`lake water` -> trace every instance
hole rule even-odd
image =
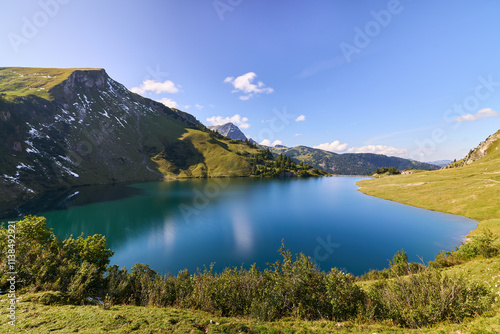
[[[478,222],[462,217],[420,209],[365,195],[358,191],[355,182],[363,178],[349,177],[329,177],[325,178],[291,179],[255,179],[249,178],[194,180],[144,183],[127,186],[122,185],[81,188],[68,193],[52,195],[31,207],[31,212],[47,217],[48,225],[60,236],[102,234],[106,236],[110,247],[116,252],[110,263],[129,268],[135,263],[146,263],[161,273],[171,272],[175,274],[180,270],[186,268],[193,272],[215,262],[215,269],[219,271],[226,266],[249,266],[255,262],[260,269],[280,258],[277,252],[283,238],[288,249],[293,253],[302,252],[315,260],[323,271],[335,266],[357,275],[362,274],[370,269],[383,269],[398,250],[405,249],[411,261],[432,261],[437,251],[454,249],[475,226]]]

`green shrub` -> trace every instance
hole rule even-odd
[[[71,238],[61,241],[46,225],[45,217],[28,216],[16,223],[15,234],[16,269],[17,273],[16,282],[16,287],[19,291],[25,287],[35,291],[44,290],[55,290],[64,293],[68,292],[74,300],[81,302],[92,293],[97,297],[103,295],[105,286],[104,281],[105,271],[113,252],[106,248],[106,240],[104,236],[95,235],[85,238],[81,236],[76,239]],[[8,242],[7,236],[8,232],[6,227],[2,225],[0,229],[0,289],[5,289],[7,273],[9,269],[7,266]]]
[[[75,303],[83,304],[87,298],[91,298],[101,296],[103,295],[102,290],[104,281],[97,265],[85,261],[81,265],[76,273],[72,278],[67,290],[69,300]]]
[[[334,268],[329,273],[322,272],[315,266],[310,257],[300,254],[292,256],[283,243],[279,251],[283,258],[260,272],[254,265],[249,270],[242,268],[226,269],[221,273],[215,273],[212,267],[192,275],[186,270],[181,271],[175,276],[170,275],[162,276],[145,264],[135,264],[129,272],[116,266],[106,267],[113,252],[106,248],[106,239],[99,235],[88,237],[69,238],[61,241],[46,227],[44,218],[29,216],[16,224],[16,252],[18,277],[17,288],[50,291],[43,294],[38,300],[47,305],[66,302],[79,303],[97,302],[104,307],[123,303],[136,305],[167,306],[198,309],[222,316],[246,316],[265,321],[292,317],[312,320],[321,319],[344,321],[356,318],[389,319],[404,327],[419,327],[445,320],[457,322],[489,310],[494,297],[482,285],[468,284],[461,278],[450,278],[434,270],[428,270],[422,265],[408,262],[408,257],[404,250],[398,251],[389,263],[391,267],[380,271],[372,271],[365,275],[383,279],[373,285],[366,293],[356,285],[354,276],[342,272]],[[438,255],[435,260],[436,266],[443,266],[455,258],[475,256],[491,257],[498,252],[491,234],[486,233],[455,251]],[[8,247],[7,230],[3,226],[0,230],[0,289],[5,289],[7,272],[6,257]]]
[[[408,274],[408,257],[405,251],[403,249],[399,251],[393,256],[393,261],[389,260],[389,265],[393,272],[397,275],[404,275]]]
[[[47,291],[37,297],[37,302],[42,304],[45,305],[55,305],[66,304],[67,302],[67,296],[61,292],[59,291]]]
[[[450,252],[444,251],[437,254],[434,260],[429,263],[429,266],[433,268],[443,268],[453,266],[470,260],[480,256],[486,258],[490,258],[499,255],[499,249],[495,242],[497,239],[489,229],[485,229],[482,235],[474,237],[468,242],[462,244],[459,248],[455,248],[455,250]]]
[[[133,303],[138,306],[143,306],[150,305],[155,297],[153,295],[154,291],[153,286],[153,282],[162,279],[157,272],[149,267],[149,265],[145,264],[137,264],[132,267],[130,272],[128,276],[132,290],[132,294],[131,298]]]
[[[331,306],[328,316],[329,319],[337,321],[344,321],[355,317],[361,309],[365,299],[365,294],[355,283],[355,278],[353,275],[344,273],[335,268],[333,268],[326,277],[327,297]]]
[[[403,248],[394,255],[392,260],[388,260],[390,267],[380,270],[371,270],[365,274],[360,277],[361,280],[371,280],[391,278],[401,276],[407,275],[410,273],[416,273],[426,269],[425,265],[413,262],[408,263],[408,257]]]
[[[106,291],[109,299],[112,304],[123,304],[129,302],[129,298],[133,293],[132,286],[129,279],[129,276],[125,268],[120,268],[116,265],[108,267],[108,268],[105,280],[107,285]]]
[[[475,244],[477,249],[477,253],[482,256],[486,258],[490,258],[498,255],[499,251],[498,247],[494,244],[498,237],[494,236],[492,232],[488,229],[484,229],[483,234],[473,239],[473,244]]]
[[[435,270],[428,270],[417,274],[411,274],[407,277],[398,277],[392,280],[387,280],[373,287],[369,294],[372,299],[371,304],[376,306],[370,311],[382,318],[390,319],[402,326],[414,328],[425,326],[446,320],[454,322],[460,322],[466,317],[472,317],[490,309],[494,299],[492,295],[484,286],[476,284],[467,284],[464,279],[446,276]]]
[[[440,268],[444,268],[454,266],[462,263],[458,257],[456,253],[456,251],[452,252],[448,251],[443,251],[438,253],[435,257],[434,261],[430,261],[429,263],[429,267],[435,269]]]
[[[248,271],[242,268],[238,269],[237,268],[231,269],[227,268],[219,275],[211,273],[207,274],[211,276],[208,282],[208,291],[205,291],[210,302],[209,308],[219,313],[223,316],[233,316],[249,314],[251,302],[255,294],[256,286],[253,281],[253,277],[256,277],[256,270],[255,267]]]

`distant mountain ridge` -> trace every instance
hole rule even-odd
[[[444,167],[449,164],[452,163],[452,160],[438,160],[434,161],[427,161],[426,163],[432,164],[435,165],[442,167]]]
[[[409,169],[411,168],[416,169],[435,170],[442,167],[434,164],[427,163],[396,157],[390,157],[385,155],[368,153],[345,153],[339,154],[319,149],[303,146],[298,146],[290,148],[283,145],[277,145],[270,147],[264,145],[258,144],[259,147],[269,149],[276,157],[283,153],[298,162],[302,162],[312,166],[312,167],[321,169],[333,174],[344,175],[367,175],[375,172],[377,168],[388,167],[394,167],[400,170]],[[244,140],[247,138],[239,128],[232,123],[227,123],[223,125],[209,127],[225,136],[233,139]],[[257,143],[251,139],[249,139],[253,143]]]
[[[333,174],[344,175],[367,175],[373,173],[377,168],[388,167],[394,167],[399,170],[410,169],[436,170],[440,168],[439,166],[403,158],[370,153],[345,153],[339,154],[323,150],[312,148],[305,146],[298,146],[291,148],[271,148],[271,151],[277,154],[285,154],[297,161],[306,163],[316,168],[319,168]]]

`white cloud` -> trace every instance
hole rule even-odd
[[[295,136],[301,136],[303,134],[299,133],[296,133]]]
[[[185,105],[184,108],[185,109],[187,110],[188,109],[192,106],[190,105]]]
[[[301,115],[299,116],[294,120],[297,122],[304,121],[306,120],[306,116],[305,115]]]
[[[389,156],[393,156],[406,157],[408,156],[408,150],[406,149],[399,149],[394,147],[382,145],[366,145],[368,146],[357,147],[353,147],[348,149],[348,152],[355,153],[368,153],[381,154]]]
[[[246,94],[239,97],[242,100],[247,100],[254,96],[254,95],[263,93],[268,94],[274,92],[274,88],[266,87],[262,81],[258,81],[257,83],[253,83],[254,79],[258,76],[253,72],[249,72],[237,77],[226,77],[223,83],[228,83],[232,84],[234,88],[232,92],[236,93],[240,92]]]
[[[168,107],[173,108],[178,108],[178,103],[168,98],[163,98],[158,101],[159,102],[163,104]]]
[[[153,92],[157,94],[164,93],[175,93],[179,92],[179,89],[172,81],[168,80],[161,82],[153,80],[146,80],[138,87],[134,87],[130,89],[133,92],[142,95],[147,92]]]
[[[314,148],[328,151],[335,152],[339,152],[343,151],[347,148],[348,144],[347,143],[339,144],[341,143],[337,140],[331,143],[325,143],[315,146],[314,147]]]
[[[195,103],[195,107],[200,110],[202,110],[204,107],[202,105],[196,104]]]
[[[213,125],[222,125],[230,122],[243,129],[247,129],[251,126],[248,122],[248,118],[246,117],[242,117],[238,114],[235,115],[230,117],[215,116],[205,119]]]
[[[476,114],[467,114],[454,119],[455,122],[471,121],[475,121],[481,118],[495,117],[499,117],[500,115],[499,113],[494,110],[490,108],[480,109]]]
[[[272,144],[269,139],[265,139],[259,143],[262,144],[260,145],[275,147],[277,145],[283,145],[282,141],[278,140],[275,140]]]
[[[278,140],[276,140],[271,144],[273,147],[279,145],[283,145],[282,141]]]
[[[270,146],[271,144],[270,140],[266,139],[262,140],[259,144],[261,145]]]

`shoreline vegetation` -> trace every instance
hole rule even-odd
[[[283,258],[261,271],[253,265],[250,269],[238,268],[226,268],[222,273],[215,273],[212,266],[196,273],[181,271],[175,276],[169,274],[162,276],[145,264],[136,264],[130,270],[108,265],[113,252],[107,248],[105,236],[97,235],[60,240],[47,225],[44,217],[29,216],[15,224],[16,265],[16,296],[29,311],[45,309],[43,317],[55,317],[59,310],[65,310],[55,322],[60,324],[75,307],[88,312],[108,313],[107,325],[97,321],[93,324],[86,320],[86,326],[94,332],[121,331],[156,328],[157,324],[148,322],[122,321],[126,317],[130,318],[131,306],[148,309],[152,313],[177,312],[192,315],[207,312],[218,320],[197,326],[198,330],[213,328],[226,332],[255,332],[260,328],[276,328],[280,330],[289,322],[300,324],[321,322],[325,328],[333,332],[348,327],[351,333],[364,333],[356,329],[373,326],[393,331],[428,328],[443,324],[447,328],[480,321],[483,315],[491,316],[495,295],[484,283],[469,280],[463,275],[455,275],[442,270],[445,266],[432,266],[410,263],[404,250],[399,251],[389,263],[389,268],[378,272],[371,272],[360,278],[333,268],[328,272],[319,271],[310,258],[303,254],[292,256],[283,243],[279,251]],[[0,289],[7,291],[12,282],[7,279],[9,270],[5,256],[9,248],[8,227],[0,228],[0,249],[2,253]],[[18,321],[23,329],[37,331],[48,325],[48,321],[34,321],[32,313],[26,315],[17,313]],[[165,326],[183,332],[187,324],[179,319]],[[492,256],[479,252],[470,259],[490,260]],[[1,298],[6,306],[10,295],[5,294]],[[498,253],[498,247],[492,247],[491,255]],[[239,319],[228,324],[228,318]],[[7,315],[7,307],[0,312]],[[111,314],[116,321],[108,320]]]
[[[438,253],[428,266],[409,262],[404,249],[395,254],[387,269],[369,272],[359,278],[334,268],[327,272],[318,270],[310,258],[303,254],[292,256],[283,243],[279,251],[283,258],[265,269],[226,268],[222,273],[215,273],[212,266],[196,273],[181,271],[176,275],[160,275],[146,264],[136,264],[129,270],[108,264],[113,253],[107,246],[105,237],[97,235],[59,240],[45,224],[45,218],[30,216],[16,223],[16,288],[18,328],[28,332],[52,331],[61,332],[75,331],[93,333],[113,332],[242,333],[293,333],[452,333],[491,334],[500,332],[500,309],[498,301],[500,294],[500,209],[498,205],[500,176],[498,169],[499,149],[499,141],[490,147],[487,156],[466,166],[435,171],[416,171],[407,175],[390,175],[358,181],[359,190],[365,194],[427,209],[461,215],[479,221],[478,227],[468,235],[470,240],[452,251]],[[12,282],[7,280],[8,229],[4,225],[0,230],[0,289],[6,291]],[[9,305],[9,294],[2,294],[2,305]],[[6,319],[10,311],[5,306],[0,313]],[[0,333],[10,329],[3,323]]]

